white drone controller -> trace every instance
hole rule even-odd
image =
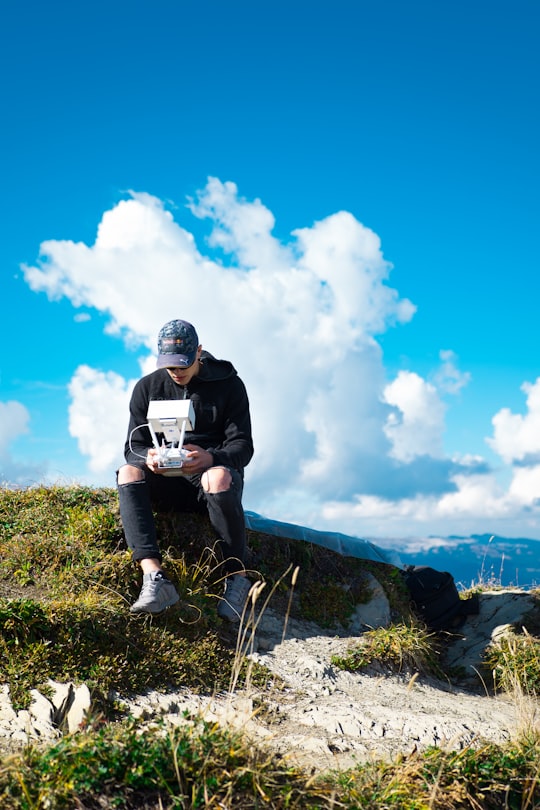
[[[178,469],[182,467],[184,461],[188,456],[188,452],[183,448],[172,446],[171,448],[163,444],[158,449],[158,469]]]
[[[182,466],[189,453],[182,447],[186,430],[193,430],[195,423],[195,415],[192,402],[188,399],[182,400],[154,400],[150,401],[147,414],[148,425],[154,446],[158,453],[158,469],[163,471],[163,475],[183,475]],[[160,445],[157,436],[158,432],[163,434],[163,440]]]

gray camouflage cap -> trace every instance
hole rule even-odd
[[[197,333],[192,324],[183,320],[173,320],[164,325],[158,334],[158,353],[157,368],[174,367],[187,367],[192,365],[195,360],[199,343]]]

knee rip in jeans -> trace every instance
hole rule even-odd
[[[131,465],[123,465],[123,467],[119,468],[116,473],[116,477],[118,486],[126,486],[133,483],[142,483],[146,480],[143,471]],[[127,473],[127,480],[119,480],[124,477],[123,472]],[[138,477],[132,477],[134,473],[132,472],[133,470]]]
[[[231,473],[224,467],[213,467],[203,473],[201,477],[201,484],[206,494],[215,494],[228,491],[232,487],[233,479]]]

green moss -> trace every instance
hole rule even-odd
[[[332,627],[339,623],[346,626],[354,611],[356,604],[361,601],[368,601],[370,591],[366,588],[364,593],[360,594],[357,589],[353,591],[338,583],[327,580],[308,582],[302,590],[299,597],[301,614],[303,618],[316,622],[322,627]]]

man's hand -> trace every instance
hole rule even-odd
[[[158,465],[159,463],[159,456],[158,451],[154,448],[150,448],[147,453],[146,462],[148,468],[154,473],[159,474],[163,474],[163,469],[159,469]]]
[[[214,463],[213,455],[211,453],[196,445],[187,444],[183,446],[188,453],[188,457],[183,461],[182,469],[187,475],[196,474],[201,474],[211,467]]]
[[[196,445],[187,444],[183,446],[188,453],[187,458],[183,461],[182,470],[186,475],[201,474],[213,465],[213,457],[211,453]],[[168,470],[159,467],[159,452],[154,448],[150,448],[147,453],[146,463],[148,468],[155,474],[162,474]]]

